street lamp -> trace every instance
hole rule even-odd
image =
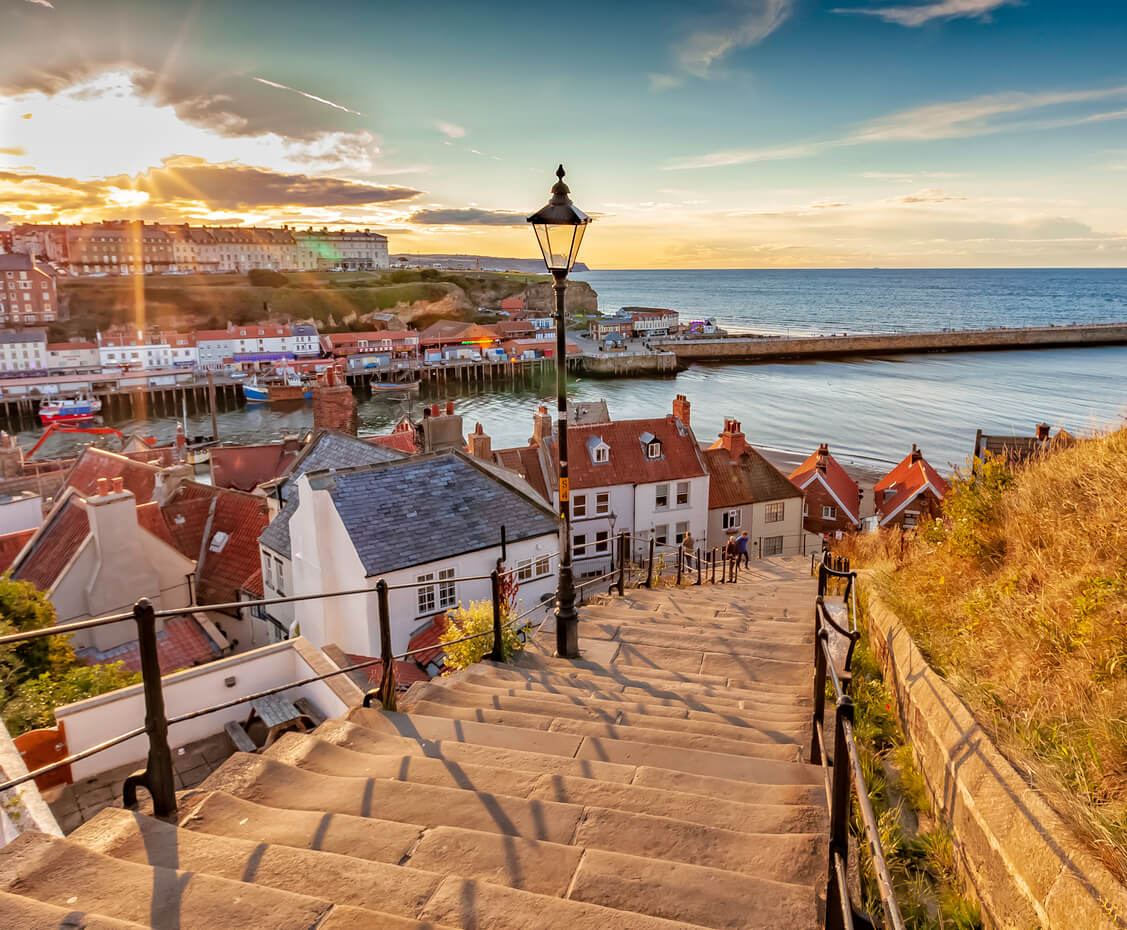
[[[573,205],[569,197],[569,189],[563,180],[565,173],[561,164],[556,173],[558,180],[551,190],[552,196],[548,204],[527,219],[534,229],[547,268],[554,278],[556,337],[556,361],[558,441],[558,484],[562,539],[557,594],[556,623],[557,655],[566,658],[579,658],[578,629],[571,555],[571,523],[569,498],[567,424],[567,396],[565,292],[568,274],[575,262],[589,217]]]

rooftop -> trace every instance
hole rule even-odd
[[[854,524],[860,521],[859,504],[859,489],[857,484],[829,452],[827,447],[824,443],[820,448],[813,453],[791,472],[790,480],[801,489],[805,489],[812,483],[817,481],[823,484]],[[819,463],[825,467],[819,469]]]
[[[802,497],[802,492],[760,453],[750,446],[746,446],[734,462],[725,448],[714,448],[704,451],[703,456],[710,476],[709,489],[709,509],[715,509],[771,501],[778,501]]]

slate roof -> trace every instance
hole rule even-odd
[[[722,449],[707,449],[702,454],[710,477],[709,486],[709,509],[727,508],[760,502],[778,501],[802,497],[802,492],[760,453],[750,446],[746,446],[735,462],[731,460],[728,450]]]
[[[306,473],[332,468],[341,469],[396,461],[404,457],[402,453],[381,443],[360,440],[341,432],[324,430],[319,432],[300,454],[292,461],[283,474],[285,479],[279,487],[279,492],[285,504],[259,537],[260,542],[268,548],[287,558],[291,557],[289,523],[297,509],[296,480]]]
[[[691,429],[672,416],[662,418],[612,421],[608,423],[569,427],[569,479],[572,490],[628,484],[642,484],[704,476],[706,472],[702,456]],[[596,465],[587,449],[588,439],[600,439],[609,446],[609,462]],[[662,442],[663,455],[655,460],[647,459],[645,448],[640,437],[647,432]],[[549,473],[555,475],[557,466],[557,438],[553,436],[543,441],[549,456]]]
[[[90,532],[89,520],[81,499],[71,491],[56,507],[40,531],[31,548],[19,561],[12,572],[12,577],[17,580],[30,582],[42,591],[48,591],[55,582],[62,571],[85,542]]]
[[[914,446],[912,451],[874,486],[875,507],[881,519],[882,524],[889,520],[912,500],[929,486],[941,500],[949,492],[949,485],[922,456]],[[895,492],[886,498],[884,491]]]
[[[505,526],[510,543],[558,532],[558,521],[545,504],[506,481],[502,472],[459,452],[414,456],[400,461],[347,471],[310,473],[312,486],[327,489],[368,577],[484,549],[499,544],[501,525]]]
[[[794,484],[804,490],[813,482],[821,480],[853,523],[860,522],[859,505],[859,489],[857,484],[827,450],[825,454],[826,472],[820,472],[817,467],[821,450],[818,449],[793,470],[789,477]]]

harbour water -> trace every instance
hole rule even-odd
[[[572,380],[569,393],[578,401],[605,397],[615,418],[647,417],[669,412],[675,394],[686,393],[693,405],[693,427],[700,441],[715,438],[727,416],[739,418],[750,441],[765,449],[805,455],[823,440],[844,461],[877,469],[900,458],[917,442],[936,467],[962,465],[973,446],[975,431],[1026,434],[1041,420],[1079,432],[1121,424],[1127,409],[1127,347],[906,356],[745,365],[696,365],[672,379]],[[1003,325],[1121,321],[1127,318],[1127,269],[980,271],[592,272],[583,275],[599,293],[604,312],[628,305],[663,306],[680,310],[683,319],[711,316],[728,328],[778,332],[823,332],[973,328]],[[524,443],[531,434],[533,410],[554,395],[554,383],[547,379],[537,385],[509,391],[469,389],[454,398],[469,430],[478,421],[492,437],[495,448]],[[219,435],[226,442],[267,441],[312,427],[312,406],[307,404],[282,409],[259,405],[220,412]],[[365,397],[359,407],[362,432],[387,432],[408,409],[405,396]],[[139,430],[167,441],[175,434],[174,420],[112,422],[123,431]],[[190,418],[189,433],[210,432],[207,417]],[[424,389],[413,405],[448,399]],[[51,439],[53,453],[67,447],[62,436]],[[28,446],[38,433],[30,430],[19,438]]]

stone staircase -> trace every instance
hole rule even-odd
[[[177,826],[121,809],[106,809],[65,839],[27,833],[0,854],[0,926],[7,928],[131,928],[317,930],[464,928],[499,930],[667,930],[672,927],[814,929],[818,924],[827,862],[827,824],[821,770],[801,761],[808,747],[814,593],[806,560],[759,562],[734,585],[638,590],[581,609],[581,661],[552,658],[553,634],[546,627],[513,665],[478,664],[449,678],[411,687],[396,714],[361,707],[304,735],[288,734],[262,755],[236,753],[197,789],[182,795]]]

